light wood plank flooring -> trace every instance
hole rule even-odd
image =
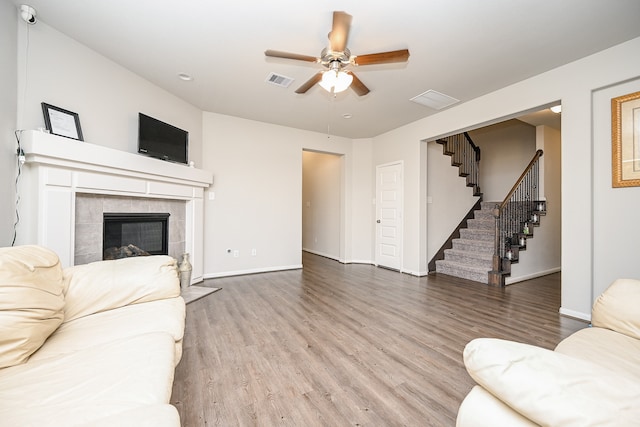
[[[183,358],[176,370],[172,402],[178,409],[184,426],[396,426],[453,426],[459,405],[474,383],[465,371],[462,361],[462,351],[466,343],[475,337],[498,337],[553,348],[561,339],[586,326],[585,322],[560,316],[560,274],[554,274],[500,289],[442,275],[419,278],[367,265],[347,265],[306,253],[302,256],[304,269],[209,280],[203,284],[224,289],[188,305]]]

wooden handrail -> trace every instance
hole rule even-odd
[[[470,145],[473,149],[476,154],[476,161],[480,162],[480,152],[481,152],[480,148],[476,145],[475,144],[468,133],[469,132],[463,132],[463,134],[465,137],[465,138]]]
[[[543,150],[538,149],[530,162],[516,182],[501,204],[499,205],[497,215],[499,216],[501,212],[502,212],[514,193],[520,185],[525,177],[539,158],[543,156]]]

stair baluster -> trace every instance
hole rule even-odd
[[[500,205],[496,204],[493,212],[495,219],[494,253],[492,264],[492,269],[489,273],[488,281],[490,285],[505,286],[505,277],[511,273],[511,262],[518,262],[514,257],[514,247],[517,253],[526,249],[526,239],[532,235],[534,226],[538,225],[538,221],[532,221],[532,214],[543,215],[546,211],[546,206],[544,202],[539,200],[539,160],[543,154],[543,150],[537,150],[532,160]],[[510,250],[511,256],[507,256]]]
[[[451,165],[459,168],[459,176],[466,178],[466,186],[474,188],[474,196],[481,196],[479,181],[480,148],[475,145],[467,132],[439,139],[435,141],[443,146],[443,154],[451,156]]]

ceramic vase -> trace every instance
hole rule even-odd
[[[185,253],[182,255],[182,259],[179,264],[179,269],[178,267],[179,273],[180,285],[182,290],[186,289],[191,285],[192,266],[189,260],[189,253]]]

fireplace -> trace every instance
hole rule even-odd
[[[188,251],[193,266],[192,283],[203,281],[204,267],[204,212],[205,190],[213,184],[213,174],[205,170],[155,159],[95,144],[82,142],[40,131],[24,131],[21,135],[21,145],[27,156],[18,190],[24,199],[18,207],[21,220],[17,226],[16,244],[38,244],[49,248],[58,254],[62,267],[68,267],[102,260],[103,212],[169,212],[168,248],[169,256],[176,258]]]
[[[169,213],[103,213],[103,259],[113,259],[131,256],[152,255],[168,255],[168,225]]]

